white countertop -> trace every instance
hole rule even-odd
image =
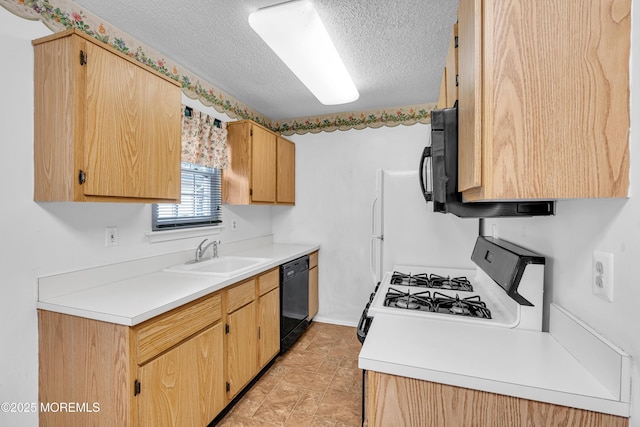
[[[550,333],[468,324],[463,323],[376,313],[359,356],[359,368],[368,370],[539,401],[629,417],[629,404],[616,397]]]
[[[256,268],[231,277],[207,277],[158,271],[102,284],[99,272],[95,274],[95,283],[91,283],[93,279],[90,269],[81,274],[69,274],[67,281],[80,281],[84,283],[70,286],[71,291],[53,293],[49,291],[41,293],[36,308],[129,326],[135,325],[184,304],[299,257],[319,249],[319,245],[307,245],[272,243],[226,255],[268,258],[272,260]],[[56,281],[65,282],[57,276]]]

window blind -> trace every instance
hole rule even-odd
[[[221,203],[221,173],[219,169],[205,167],[183,162],[181,166],[181,204],[154,204],[152,210],[152,230],[156,231],[180,228],[188,228],[215,225],[222,222],[220,207]]]

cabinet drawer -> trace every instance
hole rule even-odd
[[[256,279],[254,278],[235,286],[227,291],[227,299],[228,303],[227,308],[227,313],[231,313],[247,304],[255,299],[255,287]]]
[[[268,272],[263,274],[258,277],[258,281],[259,295],[261,296],[269,291],[278,287],[279,285],[279,267],[276,267]]]
[[[141,365],[166,350],[209,325],[214,323],[220,319],[222,314],[220,292],[213,295],[208,296],[149,320],[134,328],[137,339],[138,364]]]
[[[318,264],[318,251],[316,251],[310,254],[309,255],[309,267],[310,269],[317,266]]]

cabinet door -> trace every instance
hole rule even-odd
[[[309,269],[309,319],[311,319],[317,314],[318,310],[318,266]]]
[[[258,329],[259,347],[259,368],[264,367],[273,357],[277,355],[280,349],[280,302],[279,287],[269,292],[259,298],[259,325]]]
[[[368,370],[366,374],[366,424],[371,427],[392,425],[431,426],[489,426],[506,425],[510,426],[529,425],[541,426],[570,425],[574,427],[600,426],[615,427],[628,427],[629,418],[564,406],[492,393],[381,373]]]
[[[223,344],[222,324],[219,323],[139,368],[139,376],[141,387],[139,398],[139,425],[151,427],[165,425],[190,427],[208,425],[224,407]]]
[[[482,158],[481,146],[482,125],[482,0],[460,0],[458,12],[458,95],[459,99],[458,108],[458,164],[458,185],[459,191],[481,186]]]
[[[276,136],[270,132],[257,126],[252,126],[252,164],[251,169],[252,173],[251,180],[251,202],[276,203]]]
[[[450,41],[441,83],[440,93],[437,108],[440,109],[453,107],[454,103],[458,99],[457,86],[457,39],[457,24],[454,24],[452,35]]]
[[[157,76],[91,43],[87,43],[85,144],[84,155],[86,178],[83,191],[85,195],[98,196],[167,199],[180,200],[180,155],[181,148],[180,89]]]
[[[277,203],[295,203],[295,144],[281,137],[277,137]]]
[[[447,85],[446,94],[447,94],[446,101],[446,107],[449,108],[453,107],[458,97],[457,76],[458,72],[457,63],[457,24],[454,24],[452,36],[450,42],[446,59],[446,87]]]
[[[231,399],[245,386],[258,371],[257,354],[257,333],[256,302],[254,301],[249,304],[228,315],[227,321],[228,321],[229,332],[227,335],[227,360],[229,389],[227,398]]]
[[[610,0],[554,3],[552,14],[546,2],[461,0],[458,17],[459,49],[459,187],[466,201],[557,199],[603,197],[625,197],[628,193],[629,163],[629,54],[631,15],[631,0]],[[566,21],[558,21],[557,16],[573,17]]]

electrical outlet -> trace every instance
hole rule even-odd
[[[597,250],[593,251],[592,274],[592,293],[610,302],[613,302],[614,272],[614,259],[613,254]]]
[[[119,245],[118,244],[118,228],[116,227],[106,227],[105,230],[105,247],[110,247]]]
[[[231,230],[233,231],[237,231],[237,227],[238,227],[237,221],[236,219],[232,219],[231,222]]]

